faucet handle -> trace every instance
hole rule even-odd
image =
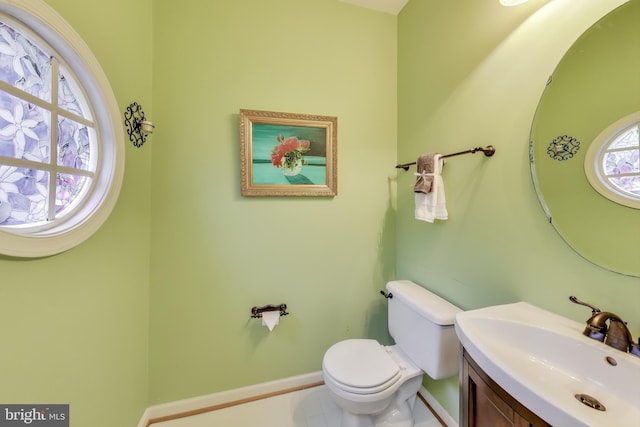
[[[592,305],[579,300],[576,296],[570,296],[569,298],[571,302],[588,307],[592,310],[592,314],[596,314],[602,311],[598,308]]]

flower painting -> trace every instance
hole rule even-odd
[[[284,135],[279,135],[277,138],[278,144],[272,149],[271,156],[271,160],[273,165],[278,168],[281,168],[284,174],[288,176],[294,176],[300,173],[304,160],[302,154],[309,151],[311,144],[309,140],[299,140],[296,136],[291,136],[285,139]]]
[[[326,116],[316,116],[248,110],[240,110],[242,195],[249,196],[336,196],[336,150],[337,118]]]

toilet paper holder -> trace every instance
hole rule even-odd
[[[261,318],[263,312],[279,311],[281,317],[290,314],[286,311],[288,306],[285,304],[281,304],[279,305],[268,305],[260,307],[254,306],[251,310],[251,318]]]

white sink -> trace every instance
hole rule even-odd
[[[585,325],[523,302],[457,313],[455,324],[455,330],[461,342],[470,355],[491,378],[521,403],[553,426],[560,427],[589,426],[596,427],[640,427],[640,358],[615,349],[582,335]],[[605,407],[605,411],[594,409],[580,402],[575,396],[581,394],[591,396]],[[607,361],[607,357],[615,359],[615,367]]]

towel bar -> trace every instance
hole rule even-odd
[[[479,151],[482,151],[486,157],[490,157],[494,155],[496,150],[492,145],[489,145],[485,147],[477,147],[467,150],[450,154],[442,155],[441,158],[445,158],[471,153],[475,153]],[[400,168],[408,171],[409,167],[416,164],[416,162],[407,163],[401,164],[396,165],[395,168]]]

